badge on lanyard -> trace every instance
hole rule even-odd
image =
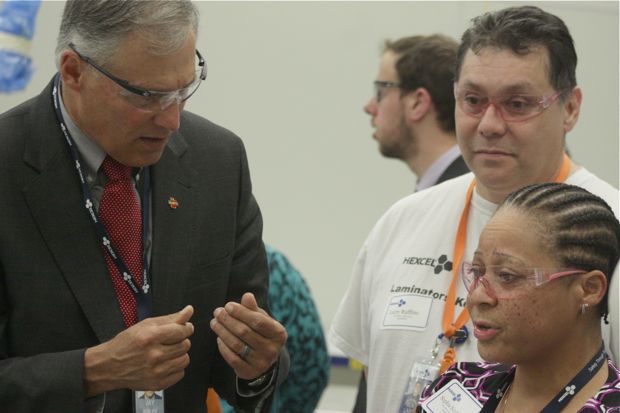
[[[133,391],[134,413],[164,413],[164,390],[154,391],[149,391]]]
[[[401,402],[398,413],[411,413],[415,412],[418,401],[425,387],[432,383],[439,376],[439,365],[435,359],[436,353],[434,357],[428,358],[421,357],[416,359],[413,364]]]
[[[443,333],[437,337],[434,347],[430,353],[430,357],[419,357],[415,359],[402,397],[398,413],[411,413],[415,411],[418,401],[424,389],[434,381],[442,372],[442,368],[446,361],[446,355],[440,360],[437,359],[442,342],[445,338]],[[468,329],[464,327],[456,332],[449,340],[449,348],[445,353],[454,352],[454,346],[466,342],[468,335]]]
[[[451,413],[455,412],[462,413],[479,413],[482,406],[474,396],[457,380],[453,379],[421,404],[424,412],[439,413]]]

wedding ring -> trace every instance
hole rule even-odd
[[[249,355],[251,351],[250,347],[249,347],[246,343],[243,349],[239,354],[239,356],[242,360],[246,360],[246,359]]]

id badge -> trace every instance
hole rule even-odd
[[[439,364],[433,359],[418,358],[414,361],[409,378],[402,397],[398,413],[410,413],[415,412],[418,401],[425,387],[434,381],[439,375]]]
[[[421,404],[424,412],[431,413],[451,413],[455,412],[464,413],[479,413],[482,407],[482,405],[458,380],[454,379],[435,393]]]
[[[164,393],[163,389],[158,391],[133,391],[134,413],[165,413],[164,402]]]
[[[428,297],[421,296],[413,294],[399,295],[391,297],[386,308],[381,328],[384,329],[396,329],[401,330],[424,331],[427,327],[433,303],[433,299]]]

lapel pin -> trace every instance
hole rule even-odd
[[[179,205],[178,201],[173,197],[169,197],[168,202],[169,207],[172,209],[176,209]]]

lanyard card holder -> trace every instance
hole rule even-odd
[[[164,393],[163,389],[158,391],[132,391],[134,410],[135,413],[165,413],[164,402]]]
[[[398,413],[411,413],[415,412],[418,401],[425,387],[432,383],[439,375],[440,363],[436,360],[441,342],[441,338],[437,337],[435,346],[432,351],[430,357],[419,357],[414,360],[402,398]]]

